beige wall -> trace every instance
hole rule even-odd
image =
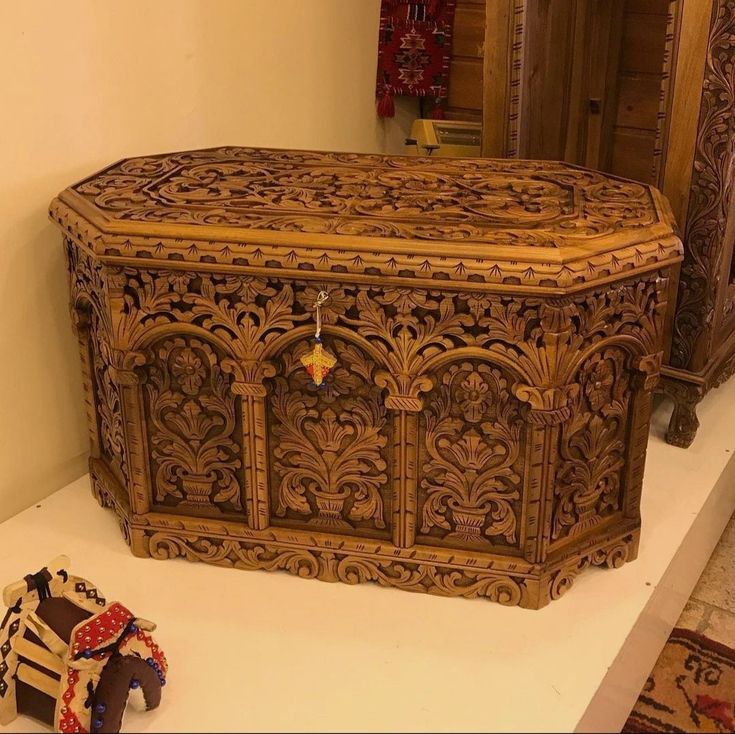
[[[376,121],[373,93],[380,0],[64,0],[0,0],[0,417],[0,520],[28,506],[85,472],[86,445],[77,354],[70,327],[60,238],[45,217],[49,200],[65,186],[121,156],[226,144],[370,151],[398,148],[402,133],[400,124]]]

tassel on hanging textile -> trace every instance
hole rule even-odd
[[[393,118],[395,115],[395,108],[392,95],[386,90],[381,98],[378,100],[377,107],[378,116],[382,118]]]

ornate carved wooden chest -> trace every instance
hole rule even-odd
[[[369,581],[409,590],[472,597],[535,608],[564,593],[580,570],[590,565],[617,566],[636,556],[640,522],[639,505],[652,393],[665,348],[667,298],[682,254],[666,202],[653,188],[556,162],[419,158],[222,148],[124,160],[66,190],[51,204],[51,215],[64,234],[69,269],[72,315],[79,342],[87,401],[94,495],[115,510],[134,553],[157,558],[181,557],[250,569],[283,569],[300,576],[355,583]],[[338,360],[321,387],[314,386],[300,359],[313,347],[316,295],[323,290],[330,294],[322,315],[322,346]]]

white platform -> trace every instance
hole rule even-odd
[[[71,556],[74,571],[96,582],[106,594],[159,624],[158,637],[172,665],[161,708],[151,713],[128,711],[124,731],[574,731],[619,731],[735,505],[735,379],[728,384],[710,394],[700,408],[702,427],[692,449],[671,448],[660,439],[669,413],[664,405],[656,411],[643,496],[643,528],[639,559],[615,571],[593,569],[582,575],[564,598],[537,612],[504,607],[486,602],[439,598],[364,585],[354,587],[300,579],[281,573],[245,572],[177,561],[140,560],[132,557],[119,534],[113,514],[96,506],[84,477],[0,526],[0,585],[19,578],[61,552]],[[20,717],[7,730],[37,732],[36,722]]]

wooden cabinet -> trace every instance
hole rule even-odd
[[[671,355],[662,382],[662,390],[676,401],[667,437],[673,443],[687,447],[694,438],[698,425],[696,406],[706,392],[720,384],[735,371],[735,273],[732,266],[735,237],[735,205],[732,170],[735,165],[735,0],[706,2],[677,4],[672,26],[678,40],[670,101],[662,141],[662,159],[659,185],[668,196],[680,223],[686,246],[674,319]]]
[[[591,565],[617,566],[636,556],[651,394],[660,370],[667,305],[682,249],[665,199],[653,188],[558,162],[430,158],[225,148],[124,160],[62,192],[50,209],[66,240],[71,298],[86,392],[94,492],[115,510],[134,553],[159,558],[178,556],[236,567],[287,571],[301,576],[348,583],[370,581],[407,590],[487,599],[536,609],[563,594],[579,572]],[[321,345],[337,360],[321,387],[310,380],[308,353],[315,348],[315,300],[324,292]]]
[[[562,159],[658,186],[669,199],[684,239],[685,251],[676,306],[670,315],[671,340],[660,389],[676,402],[666,439],[679,446],[689,446],[697,430],[696,406],[706,392],[735,371],[735,267],[732,254],[735,237],[735,203],[732,184],[735,149],[735,0],[626,0],[612,3],[601,0],[487,0],[483,121],[484,155]]]
[[[452,120],[479,122],[482,118],[483,96],[483,86],[482,81],[485,26],[485,0],[457,0],[454,21],[451,58],[450,57],[448,98],[445,113],[446,118]]]

